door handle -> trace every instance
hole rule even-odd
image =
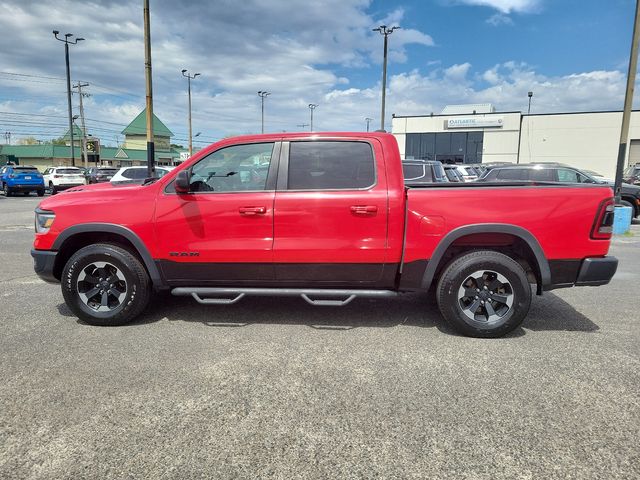
[[[351,212],[358,215],[369,215],[374,214],[378,211],[378,207],[374,205],[354,205],[350,207]]]
[[[242,215],[250,216],[255,215],[261,215],[265,214],[267,209],[263,206],[258,206],[260,207],[240,207],[238,212]]]

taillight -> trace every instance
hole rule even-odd
[[[591,238],[601,240],[599,239],[607,240],[611,238],[613,229],[614,219],[614,198],[610,198],[605,200],[600,204],[591,234]]]

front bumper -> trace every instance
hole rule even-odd
[[[54,269],[56,257],[58,252],[53,251],[39,250],[31,249],[31,255],[34,260],[34,269],[36,274],[43,280],[49,283],[59,283],[59,279],[55,278],[53,271]]]
[[[578,286],[596,286],[608,284],[616,272],[618,264],[618,258],[608,256],[601,258],[588,258],[584,259],[580,268],[575,285]]]

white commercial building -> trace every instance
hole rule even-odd
[[[589,112],[527,115],[520,112],[495,112],[491,105],[448,106],[442,113],[419,116],[392,116],[392,132],[398,141],[402,158],[437,160],[445,162],[470,163],[508,162],[519,163],[542,162],[560,162],[580,168],[595,171],[607,177],[614,177],[617,159],[622,118],[622,112]],[[640,163],[640,111],[633,111],[631,117],[629,137],[630,141],[625,165]]]

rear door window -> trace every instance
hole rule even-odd
[[[505,169],[503,170],[499,170],[496,178],[500,180],[510,180],[519,181],[528,180],[529,173],[527,169]]]
[[[553,169],[533,169],[531,173],[531,180],[536,181],[556,181],[555,173]]]
[[[565,169],[562,168],[557,170],[558,180],[559,182],[568,183],[580,183],[579,174],[575,170]]]
[[[347,189],[363,189],[375,185],[375,161],[371,145],[365,142],[341,141],[313,141],[309,142],[291,142],[288,169],[288,190],[324,190]]]

